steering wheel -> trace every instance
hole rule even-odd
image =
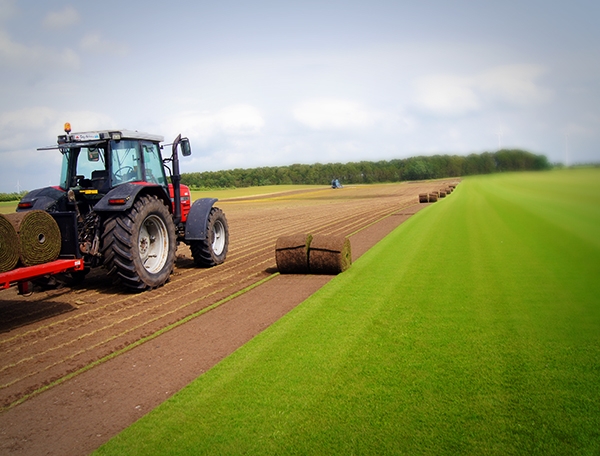
[[[124,166],[114,172],[114,176],[117,180],[122,181],[124,180],[123,173],[127,174],[134,173],[134,170],[132,166]]]

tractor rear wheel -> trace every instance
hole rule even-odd
[[[126,287],[136,291],[142,291],[149,288],[156,288],[167,282],[174,267],[176,251],[175,229],[171,215],[165,206],[156,196],[141,196],[128,211],[116,214],[106,220],[102,237],[102,252],[104,256],[104,265],[108,270],[108,274],[118,276]]]
[[[213,207],[209,215],[206,232],[206,240],[191,241],[190,248],[192,255],[197,266],[206,267],[211,267],[223,263],[225,260],[228,249],[229,233],[227,220],[224,213],[218,208]]]

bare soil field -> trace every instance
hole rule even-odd
[[[351,240],[353,259],[357,258],[407,218],[427,205],[418,203],[418,194],[444,188],[450,181],[349,187],[334,190],[329,188],[219,201],[217,205],[227,214],[230,230],[229,253],[225,264],[209,269],[196,268],[186,245],[179,246],[176,267],[170,281],[159,289],[139,294],[129,293],[107,278],[102,270],[93,271],[81,285],[36,293],[30,297],[19,296],[14,288],[0,291],[0,415],[0,451],[4,454],[87,454],[167,398],[274,322],[325,284],[332,276],[277,275],[274,248],[278,236],[300,233],[345,235]],[[247,289],[264,280],[258,287]]]

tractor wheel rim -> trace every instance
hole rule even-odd
[[[214,223],[213,227],[214,239],[213,237],[212,248],[215,255],[221,255],[225,247],[225,243],[226,237],[225,232],[225,228],[223,224],[219,219]]]
[[[166,226],[163,220],[159,217],[155,215],[149,215],[143,222],[140,230],[138,248],[139,246],[139,253],[142,264],[147,271],[151,273],[157,273],[161,271],[167,259],[169,248],[169,239]]]

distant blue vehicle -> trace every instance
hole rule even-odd
[[[333,189],[342,188],[344,188],[338,179],[333,179],[331,182],[331,186]]]

